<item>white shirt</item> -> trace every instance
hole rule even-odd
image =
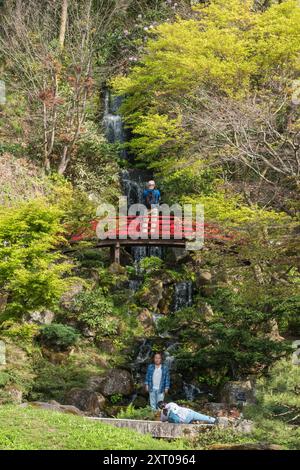
[[[160,388],[161,381],[162,375],[162,371],[161,364],[159,367],[155,366],[155,369],[153,375],[153,389],[155,390],[159,390]]]
[[[168,416],[171,411],[176,414],[179,418],[181,422],[184,422],[187,417],[191,411],[191,410],[185,407],[182,407],[173,402],[171,402],[165,406],[168,412]]]

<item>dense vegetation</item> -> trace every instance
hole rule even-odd
[[[291,345],[300,336],[299,255],[299,38],[300,9],[297,0],[219,0],[193,2],[168,0],[18,1],[6,0],[0,3],[0,78],[6,85],[6,101],[0,100],[0,338],[6,345],[7,365],[0,365],[0,411],[4,423],[0,433],[0,448],[41,448],[42,434],[20,439],[22,412],[43,431],[48,425],[62,432],[75,418],[29,410],[14,410],[6,405],[24,400],[56,400],[63,403],[71,390],[86,387],[92,377],[103,374],[107,368],[127,366],[133,361],[142,339],[149,339],[153,351],[164,348],[169,339],[176,343],[173,399],[182,399],[179,390],[183,375],[192,385],[204,387],[218,397],[225,382],[255,377],[258,382],[258,403],[244,412],[257,422],[257,429],[250,439],[296,448],[299,405],[298,367],[290,364]],[[180,254],[169,248],[164,257],[145,257],[137,267],[130,253],[122,251],[122,266],[110,265],[108,250],[95,250],[92,244],[81,242],[74,251],[69,238],[92,221],[99,203],[116,203],[121,191],[121,168],[150,169],[162,191],[164,203],[203,203],[206,221],[216,224],[222,232],[233,235],[231,242],[216,243],[208,238],[204,250]],[[126,141],[109,142],[103,122],[107,89],[122,100],[120,109],[126,132]],[[124,395],[116,393],[107,398],[106,411],[111,416],[150,417],[145,397],[136,383],[140,401],[132,407]],[[178,283],[188,281],[193,283],[193,304],[174,311],[174,294]],[[77,427],[91,430],[83,448],[99,448],[98,437],[107,432],[100,426],[85,421]],[[103,449],[120,439],[120,448],[130,448],[137,436],[127,437],[121,431],[111,430]],[[216,442],[239,442],[238,436],[216,434],[192,444],[199,449]],[[73,448],[79,434],[75,434],[62,444],[59,437],[47,447]],[[139,447],[157,448],[149,438],[139,438]],[[12,428],[8,428],[7,415],[14,413]],[[129,285],[138,278],[136,292]],[[154,323],[152,314],[162,316]]]

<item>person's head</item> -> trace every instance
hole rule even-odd
[[[154,189],[155,187],[155,181],[153,180],[149,180],[151,181],[148,181],[147,185],[148,189]]]
[[[162,410],[165,408],[166,404],[164,401],[160,401],[157,403],[157,407]]]
[[[158,366],[162,364],[163,360],[162,355],[162,353],[158,352],[154,354],[153,359],[154,364]]]

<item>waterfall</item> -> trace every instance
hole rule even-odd
[[[174,310],[175,312],[184,308],[188,307],[192,305],[192,281],[184,281],[175,284],[174,301]]]
[[[190,401],[194,401],[200,394],[204,393],[199,388],[192,384],[189,384],[185,382],[183,384],[183,388],[186,400]]]
[[[121,143],[121,144],[125,142],[125,134],[124,130],[121,115],[117,112],[122,102],[122,97],[112,96],[108,89],[105,91],[104,106],[103,125],[105,130],[105,134],[107,139],[109,143]],[[122,148],[121,155],[122,157],[126,158],[126,150]]]

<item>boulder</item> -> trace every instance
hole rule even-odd
[[[200,310],[201,314],[205,317],[203,318],[208,321],[213,319],[214,315],[214,313],[212,307],[207,303],[205,303],[201,305]]]
[[[255,390],[253,382],[250,379],[245,381],[231,381],[226,383],[223,388],[221,392],[221,401],[227,404],[236,406],[251,403],[255,403]]]
[[[76,296],[83,291],[84,287],[83,283],[79,281],[76,281],[78,282],[72,284],[69,288],[62,296],[60,300],[60,305],[67,310],[72,309],[73,305],[73,301]]]
[[[44,357],[48,359],[52,364],[61,364],[67,361],[69,357],[70,354],[72,354],[73,350],[62,352],[53,351],[43,347],[42,349],[42,353]]]
[[[10,386],[6,388],[5,389],[10,398],[11,402],[15,403],[16,404],[21,404],[22,402],[23,396],[23,392],[19,389],[13,386]]]
[[[72,405],[90,415],[96,416],[100,415],[105,406],[105,398],[101,394],[89,389],[79,388],[73,388],[66,394],[65,399],[66,404]]]
[[[108,270],[111,274],[120,275],[121,275],[126,273],[126,268],[120,265],[119,263],[114,262],[109,266]]]
[[[28,313],[23,320],[29,323],[33,323],[41,325],[48,325],[52,323],[55,317],[55,313],[50,310],[46,310],[42,311],[36,311]]]
[[[270,330],[268,334],[267,335],[271,341],[278,342],[280,342],[284,340],[284,337],[281,336],[279,332],[279,328],[276,319],[271,319],[269,322],[269,328]]]
[[[146,308],[144,308],[140,313],[138,316],[138,319],[140,323],[141,323],[143,327],[145,332],[153,331],[155,327],[155,323],[152,316],[150,311]]]
[[[163,297],[163,282],[159,280],[153,280],[151,287],[146,290],[141,294],[140,299],[142,303],[147,305],[152,310],[156,310],[160,301]]]
[[[196,282],[199,286],[210,284],[212,280],[212,274],[211,272],[207,270],[202,270],[204,271],[200,271],[197,275]]]
[[[113,354],[116,352],[116,348],[112,340],[108,339],[104,339],[102,340],[96,341],[96,344],[100,351],[105,353],[108,354]]]
[[[133,394],[134,387],[132,377],[129,371],[122,369],[111,369],[105,374],[104,378],[99,387],[100,392],[106,397],[116,394],[120,394],[126,396]]]
[[[54,411],[71,414],[76,415],[83,415],[83,414],[79,409],[74,406],[70,405],[63,405],[59,403],[54,400],[49,401],[51,402],[41,402],[37,401],[33,402],[26,402],[21,404],[20,406],[23,407],[32,406],[32,407],[44,409]]]

